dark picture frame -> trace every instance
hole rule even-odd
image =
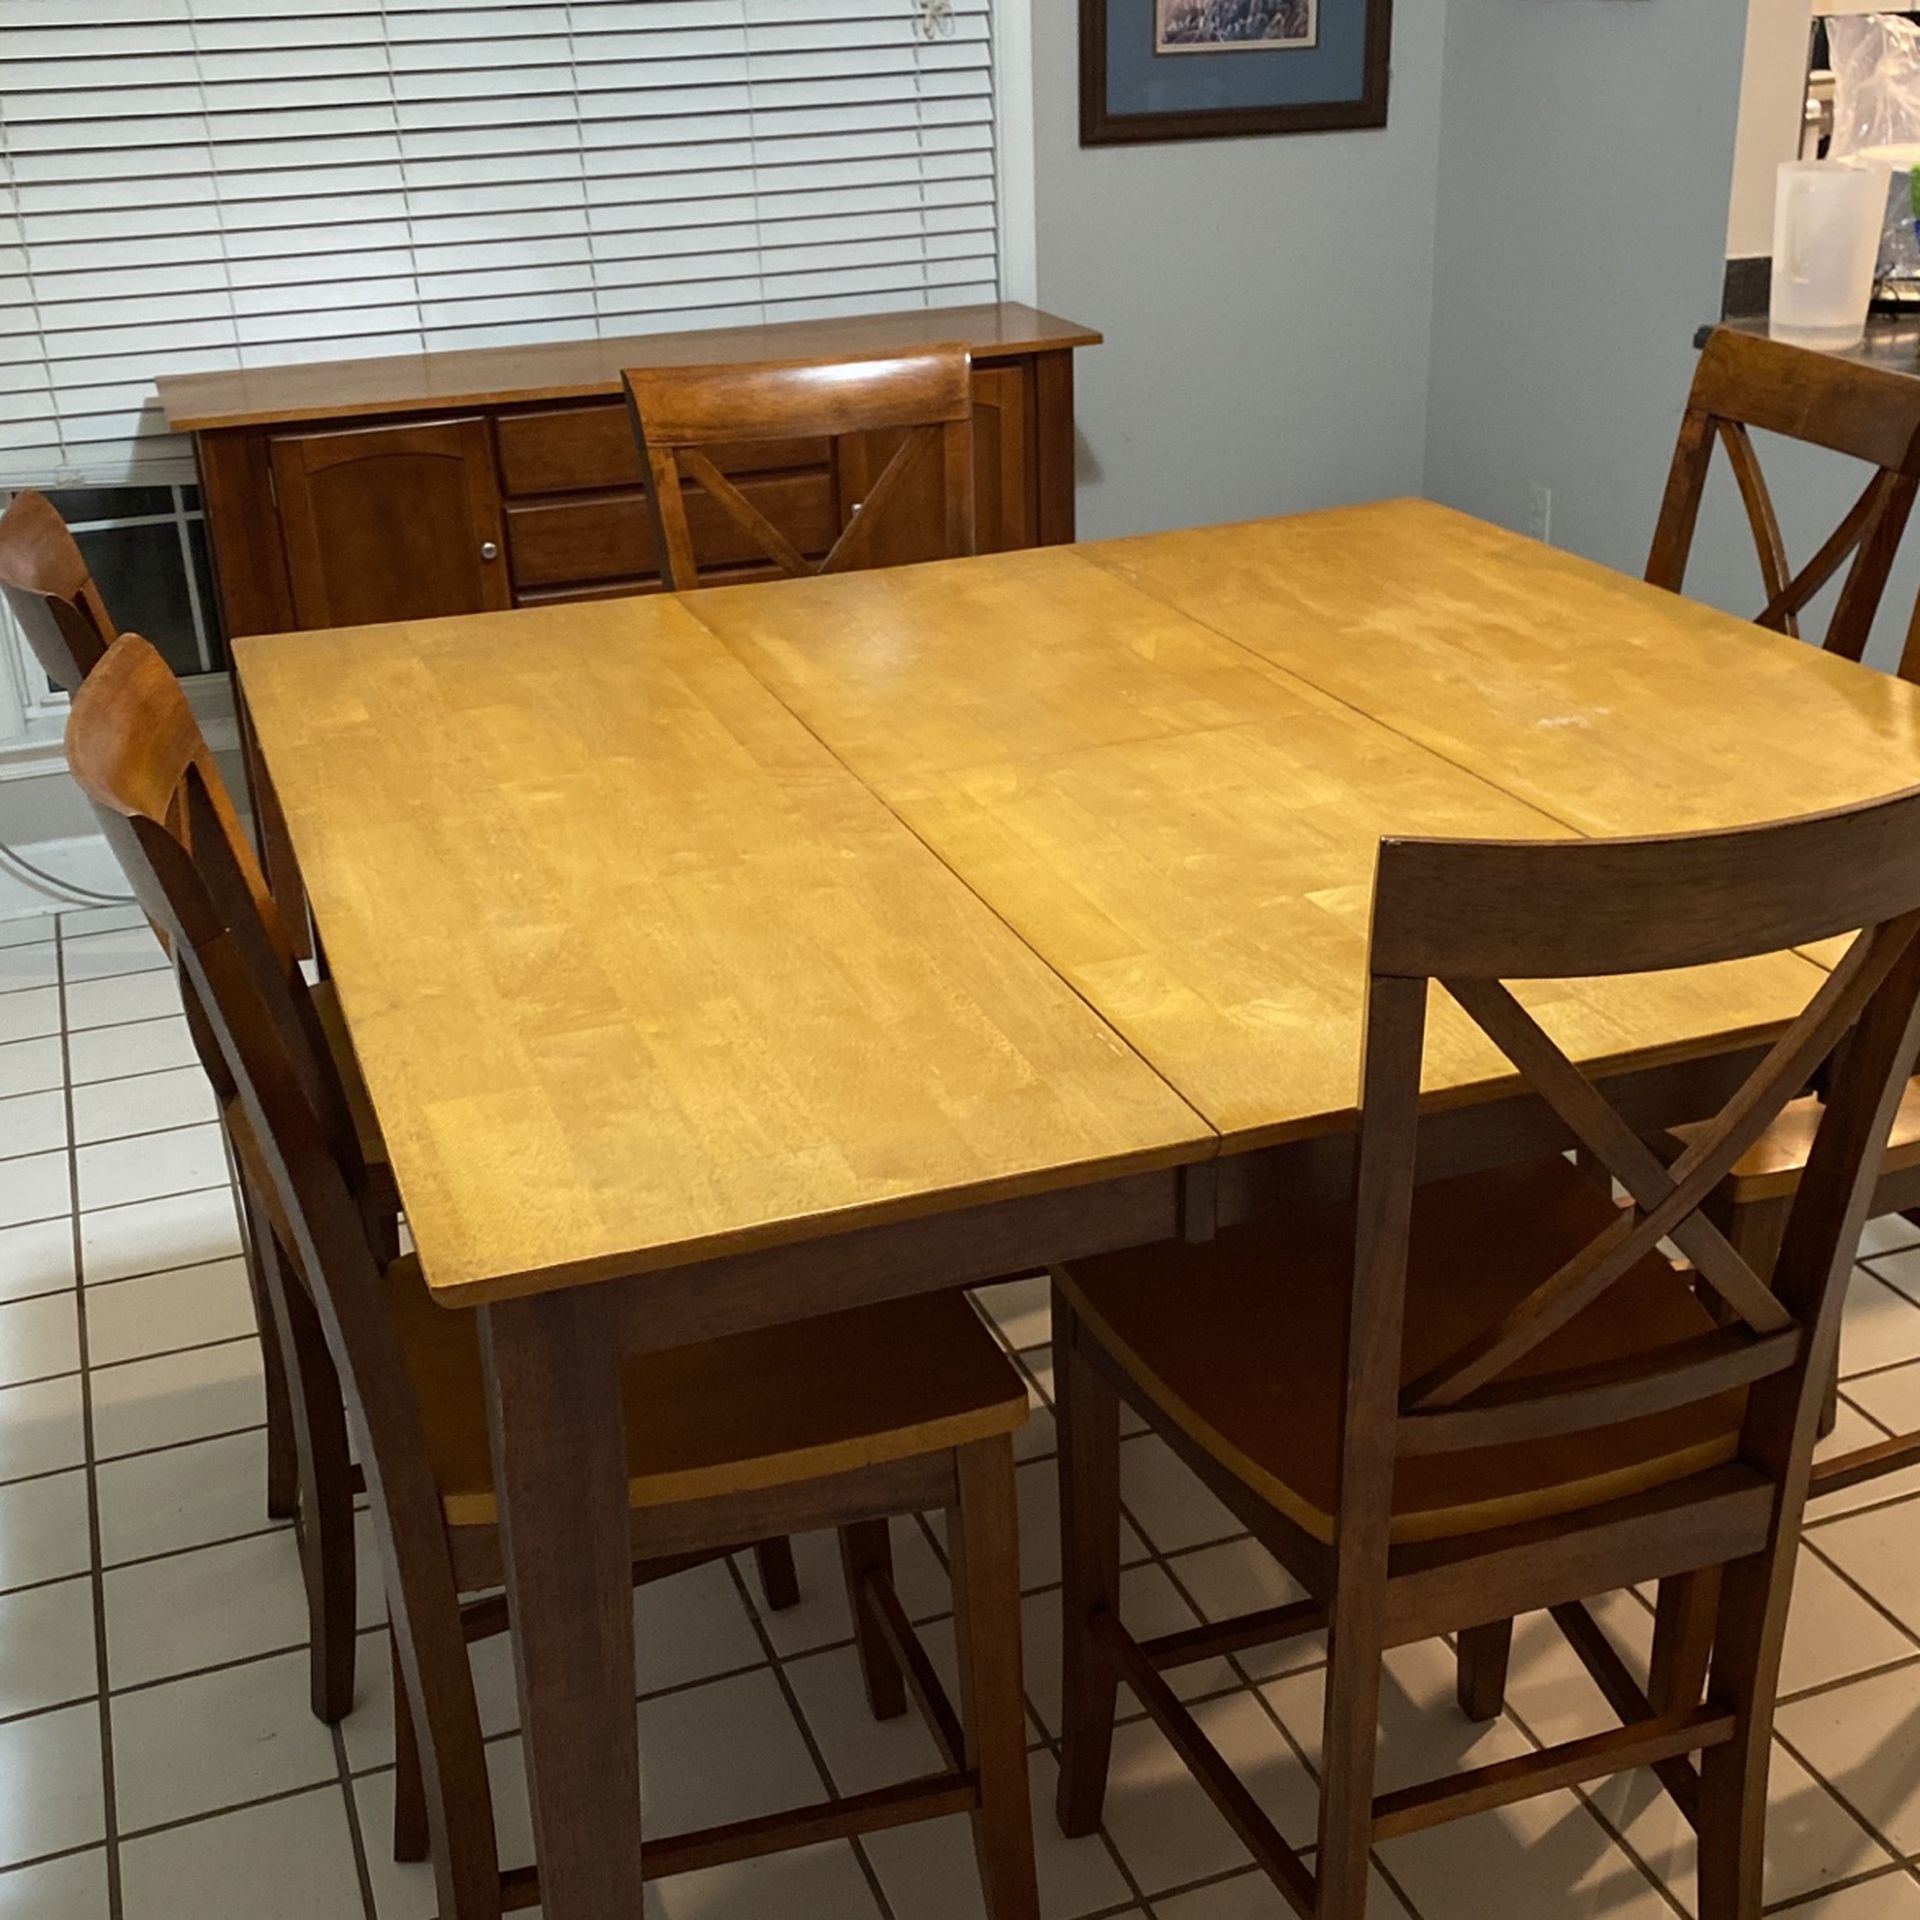
[[[1271,53],[1250,40],[1221,45],[1218,54],[1184,48],[1176,54],[1154,52],[1158,0],[1080,0],[1080,137],[1082,146],[1091,146],[1380,128],[1387,125],[1393,0],[1317,0],[1316,27],[1330,26],[1345,34],[1350,56],[1342,63],[1342,84],[1330,98],[1297,97],[1271,103],[1219,104],[1219,75],[1231,72],[1238,95],[1259,91],[1258,73],[1271,62],[1277,77],[1286,63],[1340,51],[1332,32],[1321,47],[1277,44]],[[1118,21],[1129,62],[1158,58],[1156,93],[1188,96],[1193,105],[1116,106],[1116,54],[1121,50]],[[1350,54],[1356,29],[1361,36],[1357,61]],[[1289,78],[1310,71],[1297,63]]]

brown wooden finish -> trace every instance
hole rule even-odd
[[[1030,382],[1018,368],[975,366],[971,377],[975,552],[1017,551],[1040,543],[1036,495],[1037,465],[1032,444],[1034,400]],[[938,462],[921,461],[905,480],[881,527],[867,530],[867,565],[892,566],[948,557],[944,521],[945,479]],[[840,493],[845,502],[864,501],[907,436],[898,430],[850,435],[838,442]]]
[[[1648,582],[1678,592],[1683,586],[1715,446],[1723,446],[1729,456],[1756,545],[1767,598],[1757,623],[1796,636],[1806,607],[1850,559],[1852,563],[1825,636],[1826,649],[1857,661],[1864,651],[1890,571],[1920,489],[1920,389],[1902,376],[1737,331],[1721,329],[1712,334],[1701,357],[1679,438],[1647,570]],[[1778,520],[1751,434],[1756,429],[1817,445],[1875,468],[1857,502],[1812,560],[1791,575]]]
[[[960,339],[982,359],[1063,353],[1100,343],[1097,331],[1020,304],[1003,302],[691,331],[390,356],[231,372],[164,376],[155,382],[170,431],[201,433],[225,428],[597,398],[619,399],[625,368],[900,353]]]
[[[1116,113],[1110,107],[1107,80],[1110,0],[1080,0],[1080,144],[1085,147],[1189,139],[1236,138],[1376,128],[1387,124],[1391,56],[1393,0],[1364,0],[1365,47],[1361,92],[1354,100],[1295,105],[1202,108]]]
[[[610,579],[656,584],[663,560],[654,518],[642,493],[575,494],[544,502],[512,503],[506,509],[507,535],[517,593],[522,601],[542,588],[569,588]],[[767,476],[743,482],[740,494],[811,558],[825,555],[839,531],[832,476],[824,470]],[[756,543],[703,492],[686,502],[694,545],[710,566],[766,566]]]
[[[52,685],[71,695],[110,645],[116,632],[82,555],[57,510],[39,492],[25,490],[16,494],[0,517],[0,593]]]
[[[415,1847],[423,1813],[444,1915],[489,1920],[534,1891],[555,1918],[639,1910],[643,1901],[629,1581],[636,1549],[628,1515],[670,1514],[665,1555],[709,1554],[761,1540],[790,1490],[806,1487],[839,1503],[829,1520],[854,1525],[939,1482],[948,1506],[961,1647],[964,1768],[872,1806],[833,1804],[684,1837],[661,1864],[675,1871],[951,1810],[957,1789],[975,1811],[990,1920],[1037,1920],[1027,1809],[1011,1436],[1027,1416],[1026,1386],[965,1302],[950,1294],[878,1310],[880,1317],[773,1330],[715,1346],[621,1360],[611,1290],[587,1287],[492,1305],[474,1322],[433,1306],[410,1258],[385,1264],[352,1191],[353,1145],[309,1098],[326,1069],[293,996],[252,875],[226,846],[213,797],[197,766],[151,727],[145,695],[159,657],[133,636],[117,642],[73,703],[68,759],[146,907],[166,932],[192,999],[238,1091],[236,1147],[290,1241],[297,1293],[317,1314],[361,1436],[409,1730],[397,1751],[420,1768],[420,1796],[398,1791],[397,1840]],[[498,1561],[514,1629],[541,1880],[500,1876],[466,1644],[482,1618],[459,1607],[462,1572]],[[463,1483],[472,1429],[486,1421],[497,1470],[484,1490]],[[624,1844],[600,1846],[611,1815],[624,1815]]]
[[[271,443],[272,473],[286,548],[294,616],[301,627],[342,626],[508,607],[512,594],[503,553],[504,531],[487,424],[478,417],[283,435]]]
[[[667,584],[683,590],[698,585],[698,560],[710,550],[696,540],[683,488],[689,479],[762,555],[796,576],[888,563],[883,532],[898,520],[942,530],[935,558],[974,551],[973,397],[967,347],[945,343],[908,356],[859,361],[842,358],[709,367],[629,368],[623,378],[649,480],[648,495]],[[712,457],[715,448],[753,437],[781,439],[889,435],[887,455],[863,481],[860,498],[845,502],[845,525],[824,557],[817,560],[721,469]],[[930,470],[939,479],[937,512],[931,517],[909,490]],[[722,548],[718,559],[745,557]]]
[[[1055,1269],[1065,1567],[1104,1565],[1118,1513],[1067,1494],[1101,1476],[1115,1386],[1237,1512],[1263,1502],[1253,1528],[1327,1614],[1330,1643],[1317,1852],[1310,1876],[1106,1605],[1068,1572],[1062,1820],[1098,1813],[1115,1678],[1124,1676],[1297,1911],[1318,1920],[1364,1914],[1369,1849],[1376,1841],[1638,1766],[1654,1766],[1701,1828],[1701,1920],[1756,1920],[1774,1687],[1825,1379],[1837,1348],[1841,1302],[1886,1139],[1920,1048],[1920,789],[1836,814],[1677,840],[1546,845],[1389,840],[1380,846],[1358,1156],[1350,1203],[1286,1222]],[[1708,964],[1822,941],[1866,929],[1720,1115],[1665,1167],[1500,982]],[[1551,1606],[1623,1715],[1621,1729],[1385,1796],[1373,1784],[1382,1653],[1415,1634],[1462,1632],[1462,1707],[1479,1718],[1498,1711],[1512,1613]],[[1624,1207],[1563,1157],[1419,1187],[1416,1156],[1429,997],[1444,992],[1479,1024],[1629,1197]],[[1852,1029],[1770,1282],[1703,1215],[1726,1171]],[[1652,1682],[1645,1697],[1612,1671],[1579,1597],[1650,1580],[1663,1582]],[[1073,1402],[1093,1378],[1097,1426],[1085,1438]],[[1671,1235],[1695,1262],[1676,1269],[1658,1251]],[[1296,1633],[1313,1617],[1291,1612],[1271,1624]]]
[[[502,489],[508,496],[532,496],[641,487],[646,475],[622,400],[577,403],[560,408],[504,411],[495,418]],[[711,449],[717,465],[728,474],[827,468],[832,446],[824,439],[769,440],[745,442]]]

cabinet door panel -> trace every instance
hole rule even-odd
[[[276,436],[272,446],[272,471],[296,619],[303,629],[452,615],[507,607],[511,600],[490,429],[484,419],[470,418]]]

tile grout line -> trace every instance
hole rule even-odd
[[[1042,1383],[1037,1370],[1029,1366],[1024,1356],[1029,1352],[1051,1352],[1051,1344],[1024,1349],[1016,1349],[995,1322],[993,1331],[1018,1371],[1027,1379],[1056,1425],[1056,1445],[1051,1455],[1042,1455],[1033,1465],[1051,1461],[1056,1485],[1059,1477],[1059,1453],[1057,1443],[1057,1416],[1053,1397]],[[1162,1889],[1149,1896],[1124,1853],[1113,1838],[1103,1816],[1096,1829],[1125,1884],[1137,1898],[1139,1909],[1150,1920],[1158,1920],[1154,1901],[1171,1898],[1184,1889]],[[1156,1564],[1194,1614],[1197,1622],[1204,1623],[1206,1616],[1174,1574],[1153,1538],[1120,1499],[1117,1503],[1125,1525],[1130,1526],[1148,1550],[1147,1560],[1130,1563],[1134,1567]],[[1033,1720],[1041,1729],[1045,1746],[1057,1769],[1061,1763],[1061,1743],[1040,1714],[1029,1707]],[[1145,1710],[1124,1722],[1116,1716],[1116,1727],[1141,1721],[1155,1725]],[[1054,1581],[1036,1592],[1051,1592],[1064,1584]],[[1119,1444],[1123,1448],[1128,1440],[1146,1436],[1121,1434]],[[1131,1568],[1123,1561],[1120,1572],[1121,1582]],[[1191,1551],[1204,1551],[1208,1545],[1222,1543],[1203,1543]],[[1217,1697],[1230,1697],[1241,1690],[1236,1688]],[[1050,1295],[1048,1313],[1051,1330],[1052,1307]],[[1066,1610],[1061,1609],[1063,1634]],[[1154,1725],[1155,1736],[1164,1738]],[[1189,1705],[1206,1704],[1196,1700]]]
[[[337,1721],[328,1727],[335,1762],[337,1783],[342,1794],[352,1856],[362,1902],[364,1920],[380,1920],[372,1882],[371,1870],[354,1779],[349,1763],[343,1725]]]
[[[72,1239],[76,1281],[74,1305],[80,1388],[83,1456],[87,1508],[102,1778],[103,1838],[109,1920],[124,1920],[124,1894],[119,1838],[107,1621],[107,1599],[103,1563],[101,1513],[93,1416],[88,1319],[81,1287],[83,1252],[78,1180],[78,1150],[73,1143],[73,1093],[63,947],[59,923],[56,919],[57,1000],[61,1022],[60,1042],[68,1134],[68,1174],[72,1203]]]
[[[1657,1894],[1683,1920],[1692,1920],[1688,1909],[1660,1874],[1593,1798],[1589,1790],[1591,1783],[1581,1782],[1571,1789],[1575,1799],[1641,1873]],[[1510,1723],[1538,1754],[1547,1751],[1549,1744],[1536,1733],[1526,1718],[1512,1703],[1510,1698],[1503,1697],[1499,1718]],[[1596,1618],[1595,1627],[1611,1642]],[[1560,1631],[1556,1623],[1553,1631]]]
[[[1820,1771],[1788,1735],[1781,1731],[1776,1724],[1771,1737],[1826,1794],[1845,1813],[1861,1827],[1898,1863],[1904,1864],[1904,1856],[1886,1833],[1846,1796],[1837,1784]]]
[[[1095,1830],[1131,1899],[1108,1911],[1118,1914],[1141,1913],[1149,1920],[1155,1920],[1154,1908],[1136,1873],[1111,1835],[1103,1818]],[[1030,1724],[1040,1730],[1040,1744],[1058,1769],[1060,1761],[1059,1742],[1025,1691],[1026,1657],[1023,1634],[1022,1655],[1022,1709]],[[942,1541],[923,1512],[912,1516],[935,1558],[951,1578],[951,1566]],[[1018,1370],[1024,1371],[1017,1353],[994,1326],[995,1336]],[[1052,1593],[1061,1583],[1053,1582],[1033,1590],[1037,1594]],[[1030,1595],[1023,1590],[1020,1596],[1022,1607]],[[1027,1750],[1030,1756],[1035,1744],[1029,1739]],[[1051,1414],[1051,1401],[1043,1399]]]
[[[1763,1912],[1770,1917],[1777,1914],[1790,1914],[1835,1895],[1899,1875],[1920,1883],[1920,1872],[1913,1861],[1896,1860],[1883,1867],[1876,1867],[1854,1875],[1845,1876],[1764,1907]]]
[[[732,1551],[721,1557],[766,1658],[765,1663],[829,1802],[837,1803],[844,1798],[785,1669],[784,1663]],[[883,1884],[859,1835],[849,1836],[848,1843],[881,1920],[898,1920]]]
[[[1914,1650],[1915,1654],[1920,1654],[1920,1634],[1838,1563],[1820,1545],[1817,1538],[1808,1536],[1803,1525],[1800,1542],[1801,1550],[1811,1554],[1860,1598],[1898,1631]]]

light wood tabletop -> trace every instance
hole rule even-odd
[[[468,1302],[825,1232],[1211,1152],[1211,1130],[674,601],[659,598],[236,643],[252,718],[267,751],[429,1282],[447,1299]]]
[[[1085,558],[1589,836],[1648,834],[1743,825],[1895,792],[1920,775],[1920,688],[1429,502],[1395,501],[1292,518],[1153,535],[1077,548]]]
[[[686,604],[1051,965],[1057,969],[1217,1128],[1232,1151],[1349,1126],[1354,1118],[1373,860],[1382,834],[1552,838],[1571,829],[1491,778],[1465,769],[1064,548],[994,559],[690,595]],[[1520,990],[1571,1054],[1596,1069],[1725,1047],[1797,1013],[1811,990],[1804,966],[1783,955],[1699,973]],[[1424,1074],[1435,1099],[1465,1099],[1512,1082],[1509,1068],[1478,1029],[1445,1002],[1436,1006]],[[1648,744],[1666,731],[1666,716],[1645,700],[1635,710]]]

